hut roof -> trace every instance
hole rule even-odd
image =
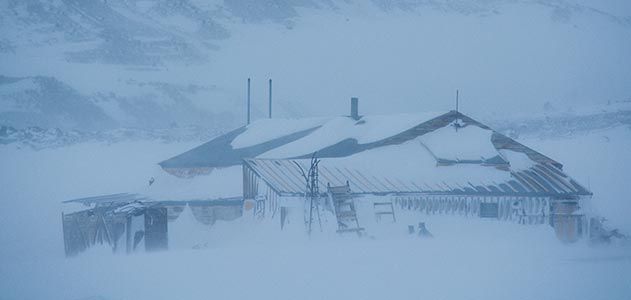
[[[269,119],[261,120],[218,137],[202,145],[184,153],[159,163],[162,168],[173,174],[182,175],[178,170],[193,169],[207,171],[211,169],[238,165],[246,158],[289,159],[299,159],[308,158],[316,151],[321,158],[335,158],[346,157],[365,151],[392,145],[398,145],[423,136],[424,144],[442,165],[467,162],[500,165],[508,163],[496,151],[507,150],[523,153],[535,162],[552,165],[561,170],[561,164],[499,133],[459,112],[451,111],[441,115],[427,113],[383,116],[365,116],[358,120],[347,117],[341,117],[326,119],[305,119],[295,120]],[[454,138],[462,143],[451,148],[437,147],[445,142],[451,143]],[[450,129],[448,125],[459,128],[454,128],[471,134],[456,136]],[[491,142],[483,144],[463,140],[464,136],[478,142],[482,138]]]
[[[510,164],[501,166],[469,162],[445,165],[437,164],[435,159],[416,139],[397,146],[390,146],[357,154],[346,158],[338,158],[322,159],[318,166],[320,191],[326,191],[327,185],[336,186],[344,185],[348,181],[353,192],[358,194],[442,194],[500,196],[536,196],[567,197],[591,195],[589,191],[557,167],[549,163],[539,163],[531,160],[523,154],[509,150],[503,150],[501,156]],[[302,174],[308,172],[310,161],[306,159],[245,159],[244,164],[276,192],[285,196],[299,196],[305,192],[305,180]]]
[[[75,204],[115,207],[119,205],[138,203],[140,207],[156,205],[221,205],[226,206],[237,205],[241,205],[242,197],[209,198],[174,199],[165,200],[167,199],[154,198],[145,194],[129,193],[118,193],[89,197],[79,198],[63,201],[63,203],[68,204],[77,203]]]

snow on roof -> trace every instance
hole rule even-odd
[[[105,205],[111,203],[123,203],[140,202],[144,203],[157,202],[179,202],[220,201],[239,198],[242,196],[242,166],[234,166],[234,167],[215,169],[210,174],[187,178],[177,177],[161,172],[155,174],[151,186],[148,182],[124,193],[97,196],[81,198],[64,201],[64,203],[73,203]]]
[[[426,147],[422,146],[421,137],[398,145],[391,145],[366,151],[344,158],[323,158],[319,164],[319,179],[320,191],[326,191],[327,184],[334,186],[344,185],[348,181],[354,193],[379,194],[406,193],[442,193],[472,195],[527,195],[546,196],[569,195],[589,195],[590,193],[554,165],[534,162],[524,154],[508,150],[511,158],[524,159],[530,161],[527,166],[524,161],[517,161],[518,168],[513,169],[478,163],[443,165],[439,164]],[[269,185],[281,195],[299,195],[305,192],[305,183],[300,171],[300,167],[307,172],[310,161],[305,159],[246,159],[245,164]]]
[[[480,169],[473,165],[457,165],[452,168],[442,167],[436,167],[436,161],[422,146],[418,140],[413,140],[401,145],[384,147],[367,151],[345,158],[335,158],[323,159],[319,165],[320,191],[326,191],[327,184],[334,186],[344,185],[348,180],[354,192],[373,193],[428,191],[441,191],[458,187],[458,183],[469,186],[469,181],[478,178],[483,178],[489,182],[509,179],[510,174],[493,168],[486,168]],[[306,171],[309,167],[309,160],[279,160],[254,159],[246,161],[260,176],[281,193],[292,194],[299,194],[303,192],[305,184],[297,164]],[[387,159],[393,156],[402,161],[393,164],[393,159]]]
[[[376,116],[365,116],[358,121],[348,117],[303,119],[299,120],[277,119],[268,119],[256,121],[246,127],[242,127],[218,137],[202,145],[160,163],[165,170],[171,170],[184,168],[195,169],[205,169],[231,166],[241,164],[242,159],[263,156],[269,158],[289,158],[301,156],[309,156],[314,152],[326,149],[324,156],[329,157],[342,157],[374,147],[379,147],[376,143],[400,134],[441,114],[435,113],[424,113]]]
[[[205,174],[213,168],[219,168],[232,166],[241,164],[242,159],[246,157],[255,157],[260,154],[288,143],[305,136],[314,130],[313,128],[294,132],[256,145],[235,149],[231,144],[233,140],[248,130],[245,126],[237,129],[216,138],[208,142],[186,152],[159,163],[162,168],[168,171],[183,169],[190,169],[194,170],[193,175]],[[178,172],[172,172],[179,176]],[[183,175],[189,175],[187,171]]]
[[[527,170],[533,167],[536,163],[525,154],[523,153],[510,150],[500,150],[500,152],[505,159],[509,162],[512,169],[515,170]]]
[[[173,184],[174,189],[166,188],[162,197],[179,195],[178,189],[183,189],[182,193],[211,190],[210,182],[224,182],[230,191],[227,196],[240,195],[242,180],[237,171],[225,173],[231,175],[214,177],[225,167],[251,163],[256,166],[256,160],[246,160],[250,158],[262,159],[262,164],[269,164],[266,159],[282,165],[289,159],[302,163],[317,150],[317,156],[324,159],[322,167],[331,171],[329,181],[333,184],[341,184],[359,174],[369,174],[374,177],[355,182],[365,182],[370,186],[358,187],[358,190],[383,192],[420,191],[444,192],[449,190],[454,191],[484,193],[564,193],[590,193],[573,180],[567,181],[567,175],[556,175],[556,171],[561,172],[561,164],[523,145],[456,111],[451,111],[444,114],[415,114],[380,116],[365,116],[358,120],[346,117],[326,119],[288,120],[274,119],[256,122],[247,127],[243,127],[159,164],[168,172],[179,176],[211,172],[210,177],[201,176],[206,183],[194,183]],[[304,184],[297,182],[286,188],[288,192],[296,192]],[[539,165],[550,166],[554,171],[534,167]],[[515,166],[511,168],[508,157],[515,159]],[[292,161],[289,168],[295,172],[295,166]],[[288,178],[295,178],[297,174],[291,173]],[[188,185],[196,186],[191,188],[183,188]]]
[[[153,184],[139,187],[135,192],[146,196],[154,201],[171,201],[201,199],[220,199],[234,197],[242,195],[242,173],[241,166],[234,166],[232,167],[216,169],[208,174],[187,178],[183,178],[172,176],[163,172],[156,176]]]
[[[407,130],[438,115],[434,113],[427,114],[409,114],[387,115],[365,116],[358,120],[346,117],[339,117],[331,119],[305,137],[271,150],[258,156],[262,158],[285,158],[298,157],[309,155],[314,152],[350,139],[355,140],[359,145],[367,144],[382,140]]]
[[[118,193],[116,194],[112,194],[96,196],[87,197],[74,199],[63,201],[63,203],[92,203],[101,204],[115,202],[132,202],[145,200],[148,198],[137,194],[125,193]]]
[[[255,121],[246,127],[244,132],[240,134],[231,142],[231,146],[235,149],[250,147],[297,132],[318,127],[327,122],[329,119],[321,118],[306,118],[304,119],[263,119]]]
[[[437,161],[422,145],[419,138],[406,142],[400,145],[393,145],[374,149],[359,153],[346,158],[342,158],[326,160],[325,164],[339,165],[351,168],[366,174],[373,174],[377,177],[404,182],[414,182],[425,185],[455,185],[456,183],[467,184],[470,180],[479,184],[505,180],[511,175],[507,172],[494,168],[468,164],[457,164],[452,167],[437,167]]]
[[[489,196],[566,196],[591,195],[591,193],[566,175],[561,175],[546,168],[556,168],[550,165],[546,166],[540,165],[527,171],[517,172],[503,171],[487,166],[465,164],[446,166],[436,166],[430,173],[438,174],[437,178],[422,176],[424,172],[411,178],[405,177],[391,171],[378,170],[378,173],[372,173],[376,170],[366,170],[356,165],[351,166],[322,162],[319,168],[319,179],[320,191],[326,191],[327,184],[334,186],[344,185],[347,179],[354,194],[450,194],[474,196],[478,195]],[[279,194],[285,196],[301,196],[305,193],[304,181],[296,164],[300,165],[303,169],[308,167],[308,160],[298,160],[246,159],[246,164],[274,190]],[[479,176],[481,172],[492,177],[485,177]]]
[[[420,140],[437,159],[459,162],[460,161],[485,161],[500,154],[493,144],[491,138],[494,131],[473,125],[464,126],[462,120],[456,120],[447,126],[440,128],[421,136]]]

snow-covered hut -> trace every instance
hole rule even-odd
[[[562,164],[516,141],[457,111],[451,111],[443,114],[413,114],[382,116],[358,116],[292,120],[270,119],[261,120],[228,133],[189,151],[160,163],[165,171],[178,176],[188,177],[205,174],[220,173],[226,168],[242,165],[243,199],[254,202],[257,213],[278,216],[277,212],[293,206],[305,197],[306,185],[300,170],[308,169],[309,158],[315,153],[322,161],[319,167],[318,189],[325,198],[329,186],[348,185],[353,195],[375,195],[392,201],[402,208],[433,212],[454,212],[526,223],[551,222],[561,239],[569,241],[577,240],[586,224],[581,208],[591,197],[592,193],[564,172]]]

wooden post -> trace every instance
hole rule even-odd
[[[126,250],[127,254],[130,254],[132,251],[132,242],[133,244],[131,233],[132,220],[132,216],[130,215],[128,215],[126,221]]]
[[[69,256],[69,252],[67,238],[66,228],[65,223],[64,215],[63,211],[61,215],[62,217],[62,231],[64,244],[64,248],[65,256],[67,257]]]

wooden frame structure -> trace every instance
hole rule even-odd
[[[62,227],[64,243],[65,256],[74,256],[92,247],[100,245],[111,247],[113,252],[123,251],[127,254],[138,251],[156,251],[168,249],[168,223],[175,220],[183,210],[185,206],[189,206],[194,218],[199,222],[206,225],[212,225],[217,220],[233,220],[242,216],[243,202],[241,197],[218,199],[176,200],[155,201],[141,195],[123,193],[69,200],[64,202],[89,206],[89,208],[68,213],[62,213]]]

